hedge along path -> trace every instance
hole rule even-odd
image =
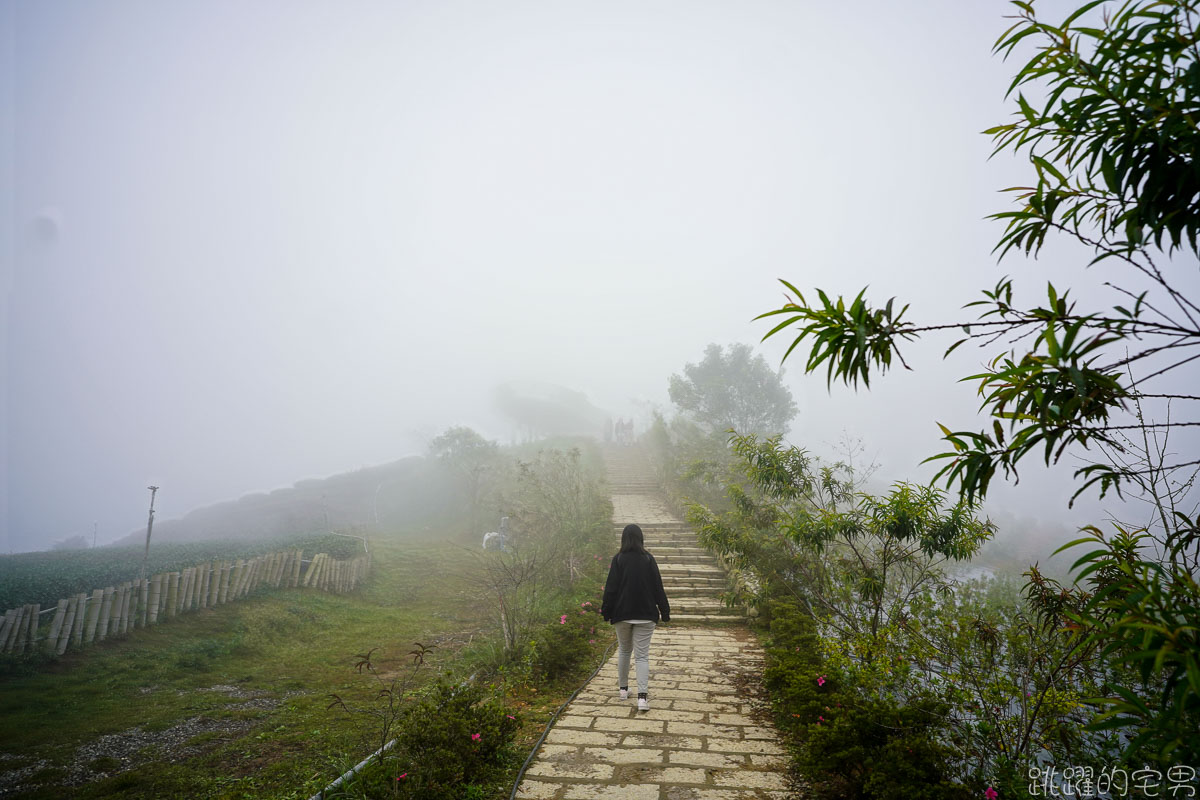
[[[301,549],[274,552],[249,559],[211,561],[178,571],[155,574],[150,577],[60,599],[55,607],[43,609],[36,603],[8,610],[0,621],[0,652],[18,654],[33,652],[37,648],[54,655],[139,628],[160,623],[188,612],[236,601],[264,588],[306,587],[336,593],[352,592],[366,577],[370,563],[369,554],[339,561],[322,552],[305,561]]]
[[[672,623],[656,628],[650,651],[650,712],[636,712],[636,687],[627,701],[618,700],[616,653],[561,714],[526,773],[515,797],[528,800],[780,800],[800,796],[788,785],[788,759],[774,727],[752,718],[751,700],[740,687],[761,673],[762,653],[742,617],[708,605],[714,580],[724,584],[723,572],[711,573],[712,561],[696,544],[694,533],[667,509],[642,452],[636,448],[612,446],[605,453],[614,506],[615,533],[632,521],[645,530],[647,546],[659,563],[672,613]]]

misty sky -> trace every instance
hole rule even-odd
[[[769,327],[749,320],[782,300],[778,279],[852,293],[870,283],[872,298],[903,297],[920,317],[944,319],[1003,274],[1078,278],[1080,253],[1062,249],[1036,263],[990,255],[1001,228],[983,217],[1007,206],[997,189],[1029,179],[1027,165],[1006,155],[989,161],[990,140],[978,132],[1008,118],[1003,95],[1015,68],[990,54],[1010,7],[1001,0],[896,2],[451,2],[0,0],[4,206],[6,511],[3,550],[24,550],[98,527],[101,543],[144,525],[149,483],[157,484],[160,520],[204,504],[405,456],[450,424],[468,424],[505,442],[512,429],[489,408],[493,386],[512,377],[564,384],[616,415],[667,403],[667,378],[713,343],[756,342]],[[791,439],[819,450],[846,430],[863,438],[888,478],[928,477],[916,464],[939,448],[935,422],[975,427],[973,388],[953,382],[994,353],[964,352],[942,364],[943,340],[905,350],[916,372],[892,375],[867,392],[835,388],[791,365],[785,377],[801,408]],[[1063,468],[995,494],[998,502],[1063,514],[1071,481]],[[786,342],[759,347],[776,365]],[[1039,3],[1054,18],[1072,4]]]

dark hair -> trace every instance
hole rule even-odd
[[[630,524],[625,526],[622,532],[620,553],[625,553],[632,552],[645,554],[643,530],[636,524]]]

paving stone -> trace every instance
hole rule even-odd
[[[741,714],[727,713],[713,713],[709,715],[709,722],[713,724],[730,725],[753,726],[756,724],[753,720],[746,716]]]
[[[679,751],[669,751],[667,761],[672,764],[694,765],[717,768],[733,768],[745,765],[742,755],[725,753],[678,750]]]
[[[670,724],[663,720],[641,719],[594,718],[594,729],[608,731],[631,731],[658,733],[664,732],[664,725]]]
[[[755,771],[744,769],[733,771],[719,771],[712,773],[714,783],[723,786],[736,786],[750,788],[777,789],[787,789],[787,782],[786,777],[783,773],[770,771]]]
[[[744,790],[734,789],[719,789],[682,786],[667,787],[664,796],[667,800],[761,800],[762,795],[756,791],[751,789]]]
[[[560,761],[547,761],[535,759],[527,770],[526,774],[538,776],[579,780],[607,780],[613,777],[614,767],[608,764],[594,763],[568,763]]]
[[[593,718],[589,716],[577,715],[561,715],[555,723],[555,727],[582,728],[589,728],[592,724]]]
[[[593,785],[574,785],[569,787],[564,795],[564,800],[660,800],[660,786],[653,784],[629,785],[625,784],[613,785]]]
[[[651,716],[655,719],[660,719],[672,721],[702,722],[705,715],[703,712],[693,711],[669,710],[660,710],[656,707],[652,705],[651,709],[646,716]]]
[[[774,742],[762,740],[743,740],[715,737],[709,737],[705,740],[706,744],[705,749],[711,751],[770,754],[779,755],[784,753],[783,749]]]
[[[550,800],[555,797],[557,792],[562,788],[562,784],[541,782],[533,780],[523,780],[516,796],[519,800]]]
[[[714,713],[735,713],[740,710],[739,706],[727,703],[715,703],[703,701],[675,700],[673,703],[672,708],[681,710]]]
[[[563,744],[612,745],[618,744],[620,740],[620,735],[615,733],[569,729],[564,729],[556,727],[552,729],[547,737],[547,742]]]
[[[560,760],[577,758],[579,749],[576,745],[554,744],[543,744],[538,753],[538,760],[548,759],[549,760]]]
[[[698,750],[703,749],[704,745],[704,740],[698,737],[688,737],[664,734],[632,734],[624,737],[621,742],[622,747],[651,747]]]
[[[611,717],[631,717],[636,713],[635,706],[628,701],[623,701],[622,705],[584,706],[574,704],[570,707],[574,715],[585,715]]]
[[[707,771],[702,768],[672,767],[630,767],[621,769],[621,778],[627,780],[647,781],[662,784],[707,784]]]
[[[734,738],[739,736],[741,730],[736,726],[722,726],[703,723],[666,721],[666,732],[685,735],[713,736]]]
[[[600,748],[584,747],[582,753],[583,758],[614,764],[625,763],[663,763],[665,750],[660,749],[627,747]]]
[[[759,726],[742,727],[742,734],[745,739],[755,739],[776,740],[779,736],[773,729]]]

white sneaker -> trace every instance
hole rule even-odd
[[[643,697],[638,697],[637,703],[638,711],[644,712],[649,710],[649,703],[647,698]]]
[[[619,689],[619,699],[623,701],[628,699],[629,696],[628,689]]]

